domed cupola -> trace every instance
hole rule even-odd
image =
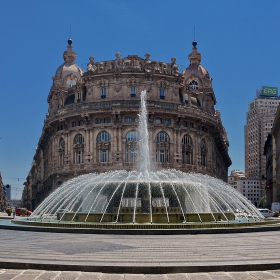
[[[81,81],[81,76],[82,78],[83,73],[82,69],[75,64],[75,60],[77,56],[75,52],[72,49],[72,41],[70,38],[68,41],[68,45],[67,49],[63,54],[63,58],[65,62],[58,68],[56,72],[55,77],[53,77],[53,86],[59,87],[63,87],[67,88],[71,87]]]
[[[202,59],[201,53],[197,52],[197,42],[193,41],[192,45],[193,45],[192,53],[188,55],[188,56],[190,63],[189,67],[188,67],[182,72],[185,82],[186,85],[189,85],[195,89],[203,88],[212,87],[212,80],[209,75],[208,71],[202,66],[201,67],[200,63]]]

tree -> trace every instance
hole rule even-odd
[[[259,208],[264,208],[266,205],[266,196],[263,196],[260,200],[259,204],[258,205]]]

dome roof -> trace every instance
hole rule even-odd
[[[209,73],[200,63],[202,58],[201,54],[198,52],[196,46],[197,44],[194,40],[193,45],[192,53],[188,56],[190,63],[189,67],[186,68],[182,73],[184,77],[187,82],[187,84],[189,80],[193,79],[197,80],[200,85],[200,87],[211,87],[211,83],[212,79],[210,78]]]
[[[187,77],[195,75],[196,76],[200,77],[201,78],[205,78],[203,77],[208,76],[209,78],[209,74],[207,70],[201,65],[199,65],[195,64],[191,65],[184,70],[183,70],[182,74],[187,78]]]
[[[67,76],[71,75],[71,74],[77,77],[78,79],[79,80],[83,74],[83,72],[81,68],[79,67],[74,63],[68,63],[66,62],[63,64],[57,69],[55,77],[58,78],[63,79]]]
[[[77,56],[75,52],[72,49],[72,41],[70,38],[68,41],[69,44],[67,48],[68,48],[63,54],[63,58],[65,62],[60,66],[58,68],[56,72],[55,77],[53,77],[55,87],[56,86],[68,87],[77,83],[81,78],[83,74],[83,70],[78,66],[75,64],[75,60]],[[73,81],[70,83],[66,82],[69,80]]]

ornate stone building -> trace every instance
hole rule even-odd
[[[76,54],[72,49],[72,41],[68,40],[68,49],[64,52],[63,57],[65,62],[57,69],[48,98],[49,109],[38,145],[31,170],[26,183],[26,187],[32,195],[31,199],[32,208],[36,207],[52,190],[64,182],[81,174],[93,172],[102,172],[121,169],[132,170],[137,168],[137,155],[141,152],[138,148],[139,139],[138,126],[138,117],[140,105],[140,94],[142,90],[147,90],[147,100],[149,135],[150,139],[151,163],[154,169],[173,168],[186,172],[198,172],[211,175],[227,181],[228,168],[231,164],[231,160],[228,154],[228,145],[227,134],[222,124],[219,111],[215,110],[216,99],[212,86],[212,81],[207,70],[200,65],[201,57],[194,41],[192,51],[189,56],[190,66],[180,73],[175,58],[171,58],[171,63],[156,61],[151,60],[150,54],[146,54],[144,59],[134,54],[122,58],[120,53],[116,53],[116,59],[107,61],[96,62],[94,57],[90,57],[86,73],[75,64]]]

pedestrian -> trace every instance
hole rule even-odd
[[[13,219],[15,219],[16,214],[14,206],[12,211],[13,215]]]

